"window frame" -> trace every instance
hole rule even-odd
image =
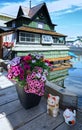
[[[65,38],[63,37],[57,37],[53,37],[53,44],[57,45],[56,44],[58,45],[61,44],[65,44]],[[63,39],[61,41],[61,38]],[[64,42],[60,42],[62,41],[63,41]]]
[[[24,32],[20,31],[19,34],[19,42],[22,43],[29,43],[36,44],[40,44],[40,34],[32,33],[28,32]],[[25,40],[20,40],[23,39]],[[28,39],[28,40],[27,41],[27,39]]]

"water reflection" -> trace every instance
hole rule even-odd
[[[80,55],[79,53],[78,58],[74,58],[70,61],[72,64],[72,69],[71,67],[68,71],[68,75],[64,80],[64,87],[65,87],[69,90],[77,94],[78,96],[78,108],[81,108],[82,110],[82,54]]]
[[[70,69],[66,69],[66,73],[67,72],[65,76],[63,72],[62,74],[62,77],[55,80],[54,82],[58,85],[62,87],[64,87],[69,90],[77,94],[78,98],[78,108],[81,108],[82,110],[82,54],[78,54],[78,57],[76,58],[72,58],[70,62],[72,63],[72,67]]]
[[[77,94],[79,95],[77,96],[81,96],[82,94],[82,55],[79,55],[78,58],[74,58],[71,60],[72,66],[73,64],[72,69],[71,67],[68,71],[68,76],[65,78],[64,83],[64,87],[68,88],[67,89],[72,91],[76,93]]]

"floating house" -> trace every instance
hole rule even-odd
[[[0,27],[0,40],[1,38],[0,44],[4,46],[2,51],[6,50],[4,48],[11,47],[12,55],[12,57],[18,56],[25,55],[29,53],[38,53],[43,54],[45,58],[51,61],[54,65],[54,70],[57,70],[69,67],[68,63],[66,66],[67,61],[69,61],[71,57],[68,54],[69,49],[65,44],[66,35],[65,35],[55,31],[57,30],[55,29],[57,25],[52,23],[49,13],[47,8],[46,3],[43,3],[29,8],[21,6],[20,5],[16,18],[9,21],[5,23],[6,25],[6,27]],[[9,52],[5,55],[8,56]],[[60,67],[60,64],[59,63],[63,63]],[[2,58],[4,58],[3,56]]]
[[[66,42],[66,46],[67,45],[71,47],[81,47],[82,49],[82,36],[80,36],[73,38],[74,37],[70,38],[67,38]]]
[[[5,22],[9,22],[8,21],[13,19],[14,17],[7,14],[1,13],[0,14],[0,28],[2,26],[6,27],[6,26]]]
[[[13,19],[14,17],[7,14],[1,13],[0,14],[0,33],[4,32],[3,31],[3,28],[7,29],[5,28],[6,26],[5,22],[9,22],[8,21]],[[2,50],[3,50],[2,44],[3,40],[2,42],[2,37],[0,37],[0,58],[2,58],[3,54]],[[5,29],[5,31],[6,31],[6,30]]]

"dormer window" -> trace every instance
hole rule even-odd
[[[38,24],[38,28],[43,29],[44,24],[39,22]]]

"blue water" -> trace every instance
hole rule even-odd
[[[78,96],[78,106],[82,108],[82,55],[78,55],[78,57],[77,58],[73,58],[70,62],[72,63],[72,69],[71,67],[68,71],[68,76],[65,78],[64,83],[64,87],[67,87],[65,88],[77,94]]]

